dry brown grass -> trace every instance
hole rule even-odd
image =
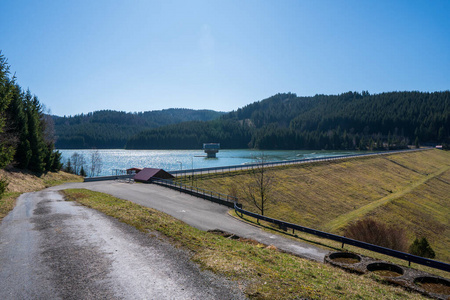
[[[368,158],[281,167],[271,169],[276,179],[274,193],[275,204],[267,210],[266,215],[293,223],[339,234],[343,233],[347,225],[360,219],[371,216],[389,225],[404,227],[407,231],[410,244],[418,236],[426,236],[435,251],[438,260],[449,261],[450,236],[449,232],[450,186],[449,182],[450,162],[450,152],[435,150],[396,154]],[[237,193],[245,208],[256,212],[239,191],[240,184],[245,184],[249,179],[245,172],[232,172],[227,174],[206,176],[196,182],[200,187],[228,194],[234,184],[238,187]]]
[[[0,197],[0,221],[14,208],[16,199],[20,194],[29,192],[38,191],[48,187],[61,184],[67,182],[81,182],[83,179],[79,176],[64,172],[50,172],[39,176],[34,173],[17,169],[11,168],[6,170],[0,168],[0,178],[6,178],[8,182],[8,186],[4,195]]]
[[[45,174],[39,176],[36,174],[31,172],[18,169],[11,168],[6,170],[0,169],[0,178],[2,177],[7,178],[9,183],[6,192],[15,193],[23,193],[36,191],[41,190],[47,187],[57,185],[66,182],[82,182],[82,177],[61,171],[57,172],[49,172]]]

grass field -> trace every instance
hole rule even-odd
[[[437,150],[395,154],[374,157],[315,163],[271,168],[269,172],[274,178],[272,198],[273,201],[266,212],[267,216],[309,227],[338,234],[342,234],[348,224],[368,216],[374,217],[382,222],[405,228],[410,243],[417,237],[426,237],[435,251],[437,260],[450,262],[450,223],[450,152]],[[242,191],[250,179],[246,171],[219,174],[210,174],[194,180],[196,186],[227,194],[235,190],[245,209],[258,212],[245,198]]]
[[[192,252],[192,260],[198,263],[202,268],[227,277],[238,283],[242,290],[252,299],[412,299],[427,299],[418,294],[408,292],[400,288],[381,283],[375,275],[355,275],[334,267],[300,258],[284,253],[279,252],[275,247],[263,245],[251,240],[234,240],[196,229],[164,213],[104,194],[80,189],[64,191],[68,200],[72,200],[100,211],[151,235],[157,231],[163,234],[170,243]]]

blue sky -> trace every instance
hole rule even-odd
[[[1,0],[0,5],[0,49],[6,57],[21,86],[30,89],[55,115],[70,115],[104,109],[131,111],[156,110],[173,107],[230,111],[281,92],[292,92],[302,96],[309,96],[367,90],[371,93],[412,90],[425,91],[442,91],[450,88],[450,1],[368,1],[320,1],[262,1],[173,1],[57,0],[51,1]]]

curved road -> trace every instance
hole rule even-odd
[[[228,208],[220,205],[156,185],[146,184],[132,184],[110,181],[84,183],[72,183],[50,188],[40,192],[24,194],[20,196],[14,209],[0,224],[0,299],[242,299],[246,297],[236,284],[209,272],[200,271],[197,265],[190,261],[188,253],[175,248],[160,238],[150,236],[92,209],[64,200],[58,190],[70,188],[84,188],[105,193],[165,212],[200,230],[219,229],[266,244],[274,244],[277,248],[320,262],[329,251],[263,231],[257,227],[247,224],[228,215]]]
[[[306,243],[285,238],[279,235],[270,233],[262,230],[258,227],[250,225],[228,215],[229,208],[224,206],[153,184],[132,184],[115,181],[101,181],[97,182],[72,183],[50,188],[52,190],[58,190],[70,188],[84,188],[109,194],[119,198],[131,201],[138,204],[164,212],[192,226],[202,230],[219,229],[243,237],[253,239],[268,245],[272,244],[280,249],[308,259],[323,262],[325,256],[329,251],[311,245]]]

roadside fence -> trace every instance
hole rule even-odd
[[[156,178],[152,178],[150,182],[158,185],[163,186],[188,194],[207,200],[233,208],[234,209],[237,198],[232,196],[212,191],[204,189],[197,187],[186,185],[182,183],[178,183],[171,180],[168,180]]]
[[[244,210],[241,206],[235,204],[234,208],[236,212],[241,214],[241,216],[245,215],[274,224],[285,230],[289,229],[296,230],[342,243],[342,248],[346,244],[354,246],[375,252],[404,260],[409,262],[409,265],[412,262],[433,268],[445,271],[450,272],[450,264],[434,260],[429,259],[414,255],[367,243],[337,235],[313,229],[290,223],[264,216]]]

